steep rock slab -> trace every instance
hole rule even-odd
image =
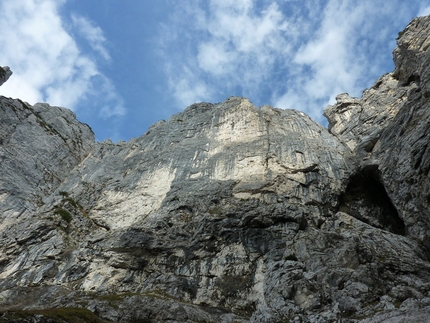
[[[349,149],[303,113],[292,110],[280,110],[269,107],[256,108],[246,99],[234,97],[220,104],[196,104],[168,120],[157,123],[142,137],[116,145],[109,142],[94,144],[91,153],[70,172],[55,192],[44,198],[44,204],[31,217],[39,220],[20,233],[27,222],[18,222],[10,232],[19,242],[6,250],[8,257],[3,263],[0,285],[2,289],[3,307],[34,308],[49,306],[85,306],[106,319],[122,321],[140,319],[156,321],[167,319],[193,322],[232,321],[273,322],[295,318],[320,321],[337,319],[350,315],[371,315],[380,310],[374,304],[379,297],[386,297],[387,307],[414,295],[422,297],[428,286],[428,266],[425,253],[416,243],[400,235],[386,232],[357,220],[345,213],[337,212],[340,194],[345,191],[351,171],[343,156],[350,156]],[[71,218],[60,218],[57,209],[65,210]],[[130,317],[130,304],[141,304]],[[402,254],[402,263],[396,259]]]
[[[123,146],[105,144],[88,157],[82,165],[71,173],[67,181],[57,190],[66,191],[86,209],[90,218],[110,230],[105,242],[101,237],[100,249],[109,248],[110,264],[121,269],[155,263],[149,271],[165,272],[177,271],[177,262],[186,263],[207,244],[215,244],[221,230],[226,226],[226,240],[218,243],[224,245],[220,250],[216,248],[206,256],[204,262],[214,262],[210,257],[216,251],[223,260],[223,253],[230,253],[243,248],[233,233],[236,226],[256,228],[250,231],[248,247],[261,253],[270,249],[271,242],[257,241],[266,235],[262,229],[287,223],[294,230],[310,225],[319,226],[334,208],[348,170],[340,152],[344,149],[327,131],[300,112],[278,110],[268,107],[257,109],[246,99],[232,98],[220,105],[198,104],[171,118],[152,127],[147,134]],[[86,290],[116,288],[118,278],[110,276],[111,270],[102,263],[93,262],[93,273],[88,276],[83,285]],[[197,280],[211,274],[184,267]],[[137,255],[146,259],[135,259],[123,250],[143,249]],[[164,264],[166,253],[176,255],[176,262]],[[207,295],[205,302],[217,303]],[[174,281],[175,289],[182,288],[180,283]],[[220,268],[213,271],[224,275],[224,270]],[[91,187],[92,196],[88,199],[88,187]],[[182,297],[195,298],[187,292]],[[134,281],[128,288],[137,288]],[[200,260],[194,266],[201,268]],[[161,263],[168,268],[160,269]]]
[[[147,134],[122,147],[112,147],[112,152],[104,155],[109,148],[106,144],[88,158],[81,168],[76,170],[76,174],[83,173],[82,180],[98,184],[103,183],[100,197],[91,213],[91,217],[103,219],[112,228],[128,227],[137,221],[141,221],[159,208],[171,187],[185,187],[199,183],[209,183],[218,181],[234,183],[233,191],[236,198],[258,197],[262,188],[295,198],[297,203],[331,206],[336,203],[335,195],[342,190],[342,180],[347,169],[342,156],[343,147],[321,127],[300,112],[289,110],[284,111],[266,107],[257,110],[247,99],[232,98],[224,103],[216,105],[200,104],[192,106],[179,115],[174,116],[167,122],[162,122],[152,127]],[[68,191],[72,190],[70,183],[65,183],[64,190]],[[328,190],[326,186],[332,186],[334,191]],[[132,213],[130,207],[140,211]],[[124,215],[123,208],[128,209],[128,213]],[[78,186],[78,191],[84,187]]]
[[[342,143],[349,148],[350,152],[361,156],[371,153],[382,132],[391,122],[398,112],[406,102],[411,91],[414,91],[415,85],[400,86],[399,80],[394,77],[393,73],[388,73],[377,80],[374,86],[364,91],[361,98],[352,98],[347,93],[341,94],[336,97],[336,105],[325,107],[324,114],[327,118],[329,123],[328,128],[331,133],[339,138]]]
[[[417,238],[430,248],[430,108],[430,17],[416,18],[409,24],[398,41],[398,47],[394,52],[396,67],[394,74],[399,80],[402,87],[411,87],[407,101],[392,122],[383,133],[373,157],[381,162],[379,167],[381,176],[391,197],[400,211],[400,216],[404,219],[408,234]]]
[[[2,218],[17,217],[26,211],[30,213],[35,211],[43,202],[43,198],[51,194],[64,180],[71,170],[85,158],[91,149],[94,141],[94,135],[89,127],[77,121],[73,113],[65,108],[51,107],[46,104],[37,104],[33,107],[21,101],[0,97],[0,121],[2,126],[0,130],[0,172],[2,176],[0,187],[0,198],[1,202],[0,211]]]
[[[68,288],[101,294],[131,292],[143,295],[160,291],[191,303],[251,314],[256,304],[266,304],[265,283],[267,266],[272,267],[271,260],[281,261],[295,252],[290,248],[285,251],[285,241],[308,227],[319,227],[333,212],[348,172],[342,156],[343,148],[327,131],[300,112],[278,110],[268,107],[257,109],[246,99],[232,98],[221,104],[198,104],[171,118],[152,127],[147,134],[126,144],[116,145],[105,143],[95,145],[90,155],[71,172],[54,194],[45,198],[44,203],[35,215],[50,232],[43,237],[20,237],[22,249],[13,251],[3,270],[3,286],[14,286],[18,280],[20,285],[35,286],[66,284]],[[55,214],[59,206],[71,215],[69,221],[56,222]],[[33,231],[44,232],[38,225]],[[8,299],[18,294],[10,292]]]
[[[430,44],[429,30],[430,19],[428,16],[414,19],[400,34],[398,41],[398,47],[394,50],[393,55],[395,70],[379,78],[374,86],[364,91],[361,98],[351,98],[347,93],[338,95],[336,105],[329,106],[323,111],[329,122],[329,130],[356,154],[370,153],[381,135],[381,131],[387,127],[405,104],[416,100],[416,92],[427,98],[430,94],[429,88],[430,70],[428,63],[429,58],[428,51]]]
[[[18,269],[24,271],[32,266],[32,260],[26,264],[26,260],[49,256],[53,253],[58,254],[58,250],[54,251],[57,247],[61,250],[62,239],[56,230],[55,224],[51,221],[46,221],[41,217],[37,216],[39,208],[45,205],[45,198],[51,195],[64,180],[72,169],[84,159],[92,148],[94,141],[94,135],[89,127],[77,121],[73,113],[69,110],[63,108],[51,107],[46,104],[38,104],[31,106],[21,101],[0,97],[0,172],[1,176],[0,185],[0,243],[2,247],[0,254],[0,266],[2,279]],[[15,264],[16,268],[8,266],[11,262]],[[33,268],[35,274],[40,269]],[[51,210],[55,206],[50,204]]]
[[[393,53],[395,67],[394,71],[381,77],[372,88],[363,92],[362,98],[351,98],[346,94],[338,95],[337,104],[326,108],[325,113],[329,121],[329,130],[351,149],[350,166],[356,168],[356,175],[350,179],[351,185],[356,185],[357,181],[365,181],[373,187],[382,185],[381,196],[385,193],[396,211],[388,212],[392,214],[386,219],[389,223],[385,226],[379,221],[381,228],[397,227],[396,231],[417,238],[429,247],[430,222],[430,207],[428,167],[430,163],[428,150],[430,122],[429,107],[430,91],[429,87],[430,71],[429,51],[430,43],[430,17],[421,17],[413,20],[399,36],[398,46]],[[364,219],[369,223],[374,222],[375,216],[368,217],[369,210],[363,211],[357,216]]]

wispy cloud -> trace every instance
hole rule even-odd
[[[278,55],[288,54],[289,48],[284,35],[290,27],[276,3],[263,7],[259,13],[251,1],[210,1],[209,16],[199,24],[199,29],[208,32],[210,36],[198,44],[197,51],[198,66],[203,70],[216,76],[225,77],[233,70],[239,70],[241,75],[237,75],[236,79],[245,80],[252,84],[251,74],[257,73],[261,76],[266,76],[268,72],[265,67],[273,65]]]
[[[430,14],[430,5],[429,5],[425,7],[423,6],[420,10],[418,14],[418,16],[425,16]]]
[[[397,32],[418,12],[419,7],[399,0],[391,2],[364,0],[360,2],[349,0],[340,2],[336,0],[318,1],[252,0],[220,0],[200,1],[196,0],[176,7],[169,23],[164,26],[161,42],[164,53],[166,72],[170,82],[172,92],[181,108],[202,99],[206,101],[219,101],[230,95],[244,95],[257,104],[270,104],[282,108],[295,108],[306,112],[318,121],[323,122],[322,110],[338,93],[347,92],[357,96],[391,65],[390,51],[394,49]]]
[[[288,69],[293,81],[287,81],[287,91],[282,95],[273,98],[274,105],[284,108],[296,108],[306,112],[319,121],[323,121],[321,113],[324,106],[333,102],[336,95],[345,92],[358,96],[364,88],[372,84],[381,73],[389,71],[384,69],[390,59],[389,55],[394,46],[394,40],[396,33],[392,31],[394,17],[400,21],[399,12],[405,12],[405,21],[411,13],[405,4],[391,5],[380,4],[376,7],[374,1],[363,1],[359,3],[348,1],[339,2],[333,0],[328,2],[321,12],[321,20],[316,22],[314,31],[304,36],[304,41],[295,54],[293,60],[295,71]]]
[[[184,107],[190,102],[207,101],[214,94],[204,81],[200,79],[198,74],[195,74],[193,69],[185,65],[182,69],[180,76],[176,76],[175,73],[172,73],[169,78],[169,86],[175,97],[180,103]]]
[[[106,48],[106,39],[103,32],[101,28],[97,26],[90,20],[81,16],[75,15],[77,14],[72,14],[71,18],[74,26],[77,30],[88,42],[92,49],[100,54],[107,61],[112,60]]]
[[[201,100],[202,94],[208,95],[203,100],[215,100],[219,92],[229,92],[233,95],[243,91],[250,93],[256,90],[262,82],[269,77],[278,61],[290,51],[291,47],[284,35],[288,32],[292,34],[298,34],[295,26],[286,21],[284,16],[277,3],[273,2],[258,8],[255,1],[242,0],[238,1],[217,1],[213,0],[206,3],[194,1],[178,8],[173,16],[169,26],[165,26],[163,35],[166,57],[166,71],[179,106],[183,107],[194,102]],[[173,58],[169,53],[175,53]]]
[[[124,114],[125,110],[121,103],[121,97],[116,92],[110,82],[100,71],[95,58],[82,52],[79,47],[76,40],[65,26],[72,25],[73,30],[82,34],[93,49],[105,60],[109,60],[109,55],[104,45],[105,39],[101,30],[89,21],[76,15],[72,17],[72,24],[65,23],[64,18],[60,15],[59,10],[66,0],[5,0],[0,3],[0,50],[1,64],[10,66],[14,73],[7,83],[2,86],[0,94],[20,98],[31,103],[42,101],[76,110],[83,101],[90,98],[97,92],[96,96],[111,96],[107,103],[109,115],[117,115]]]

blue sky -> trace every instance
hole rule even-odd
[[[30,103],[43,102],[72,109],[81,121],[90,125],[99,141],[109,138],[114,141],[125,140],[142,135],[150,125],[161,119],[166,119],[195,102],[220,102],[231,96],[245,96],[257,106],[270,105],[280,108],[292,108],[306,112],[315,120],[325,125],[322,109],[334,101],[335,95],[346,92],[357,97],[383,74],[393,70],[392,51],[395,47],[397,34],[416,16],[430,14],[430,4],[423,0],[364,0],[360,1],[346,0],[175,0],[0,0],[0,66],[10,66],[14,74],[0,89],[0,95],[21,99]]]

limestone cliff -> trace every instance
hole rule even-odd
[[[154,125],[141,137],[117,144],[108,141],[96,143],[91,128],[77,121],[72,111],[43,104],[31,106],[18,100],[0,98],[0,250],[0,322],[24,322],[23,317],[54,322],[67,320],[57,312],[61,310],[73,318],[126,322],[427,322],[430,311],[430,233],[429,72],[430,16],[413,20],[404,32],[394,53],[395,70],[381,78],[358,99],[344,94],[338,96],[336,105],[325,108],[329,129],[323,128],[301,112],[264,107],[256,108],[245,98],[233,97],[219,104],[201,103]]]

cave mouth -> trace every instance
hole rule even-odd
[[[362,169],[350,177],[349,182],[344,193],[339,197],[339,210],[348,214],[370,225],[396,234],[405,235],[406,232],[405,225],[391,201],[384,187],[379,178],[377,165],[371,165]]]

